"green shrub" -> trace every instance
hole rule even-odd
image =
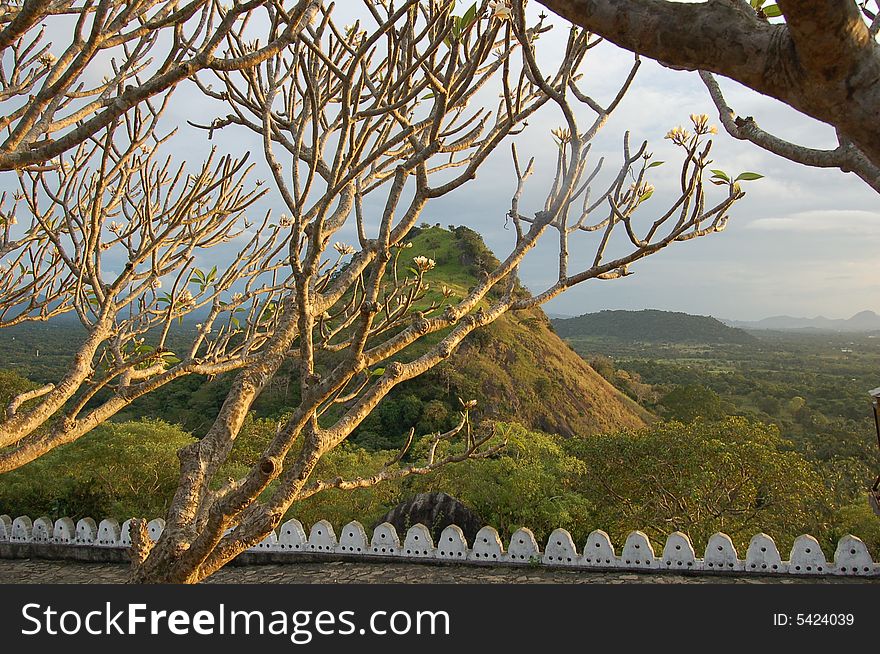
[[[104,424],[73,443],[58,448],[19,469],[0,475],[0,512],[12,515],[48,516],[54,519],[65,515],[75,519],[88,516],[95,518],[114,517],[121,520],[136,516],[152,518],[165,515],[179,477],[179,464],[176,451],[194,439],[178,427],[158,420],[144,420],[134,422]]]
[[[660,423],[648,429],[566,441],[565,450],[585,464],[576,488],[596,506],[595,521],[621,544],[630,530],[643,529],[661,548],[668,534],[678,529],[690,535],[698,553],[715,531],[727,532],[743,556],[751,536],[763,530],[773,535],[783,554],[799,534],[810,533],[822,538],[821,507],[829,505],[825,485],[814,465],[797,452],[792,451],[775,426],[736,417],[717,422],[697,420],[688,424],[677,422]]]

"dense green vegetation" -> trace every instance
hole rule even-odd
[[[418,492],[442,490],[462,500],[505,536],[526,525],[542,540],[556,527],[566,527],[581,544],[592,529],[604,528],[619,545],[631,529],[644,529],[660,548],[666,534],[677,529],[690,534],[698,551],[714,531],[725,530],[742,549],[757,530],[770,533],[784,551],[801,532],[816,534],[830,556],[837,538],[849,531],[865,539],[874,554],[880,554],[880,524],[864,500],[864,490],[878,471],[877,449],[865,390],[879,385],[880,337],[759,332],[749,335],[701,317],[658,317],[651,312],[603,312],[595,315],[612,325],[613,336],[579,333],[568,340],[582,358],[554,333],[542,311],[513,313],[467,339],[449,362],[395,390],[344,445],[323,459],[315,475],[322,479],[358,477],[380,469],[412,427],[418,439],[404,462],[418,461],[425,454],[426,435],[447,429],[458,419],[459,398],[480,400],[474,418],[509,443],[503,453],[486,460],[467,461],[428,475],[350,492],[328,491],[299,503],[289,513],[308,524],[325,517],[339,527],[350,520],[375,521],[397,503]],[[134,404],[115,421],[15,472],[0,475],[0,512],[56,517],[162,515],[176,483],[176,449],[204,433],[224,397],[230,379],[184,378]],[[69,357],[69,342],[79,337],[78,327],[64,321],[2,330],[0,352],[8,369],[0,371],[0,403],[35,385],[55,380]],[[449,232],[436,226],[419,229],[407,254],[429,256],[437,262],[424,303],[439,300],[443,284],[459,297],[494,260],[477,235],[462,227]],[[260,397],[222,475],[236,477],[257,460],[272,431],[299,398],[295,372],[286,368]],[[648,317],[648,327],[624,327],[622,313],[631,321]],[[174,337],[183,340],[189,327],[183,323]]]
[[[289,512],[307,525],[324,518],[339,527],[356,518],[368,524],[379,519],[390,507],[415,493],[442,490],[459,498],[508,538],[520,525],[529,527],[543,541],[555,527],[565,526],[580,544],[593,529],[604,528],[619,545],[636,524],[661,548],[667,533],[678,529],[689,533],[700,550],[714,531],[725,530],[743,552],[754,532],[769,530],[784,551],[799,533],[815,533],[830,553],[837,538],[850,530],[860,534],[875,551],[880,545],[880,526],[865,505],[840,506],[833,524],[827,520],[833,503],[816,465],[789,447],[775,427],[741,418],[728,418],[721,422],[661,423],[655,427],[588,438],[566,438],[527,430],[517,424],[497,423],[495,438],[509,443],[502,454],[487,460],[472,460],[442,469],[435,474],[348,492],[333,490],[308,498]],[[23,469],[0,477],[0,512],[26,511],[33,515],[108,516],[161,515],[173,491],[175,450],[190,439],[178,429],[160,422],[135,422],[104,427]],[[317,479],[350,478],[380,469],[393,453],[389,451],[371,451],[349,444],[328,454],[315,473]],[[247,425],[224,472],[234,476],[258,458],[275,427],[273,420],[253,420]],[[417,462],[424,456],[427,440],[416,443],[409,459]],[[447,451],[461,445],[443,443]]]
[[[0,475],[0,513],[28,514],[34,517],[48,515],[53,518],[68,516],[73,518],[113,516],[164,515],[177,483],[178,473],[177,450],[194,439],[178,427],[159,420],[145,420],[136,422],[111,423],[100,426],[78,441],[61,447],[20,469]]]
[[[845,523],[856,534],[869,539],[880,524],[865,502],[865,493],[880,469],[880,459],[867,390],[877,386],[880,367],[880,338],[875,334],[752,331],[755,340],[753,344],[709,343],[623,342],[619,339],[594,336],[574,336],[568,341],[610,382],[662,418],[687,422],[695,420],[716,421],[738,415],[758,424],[772,425],[785,440],[787,448],[797,453],[814,466],[823,483],[811,495],[822,500],[814,510],[822,512],[832,532],[839,531]]]
[[[475,509],[485,522],[496,525],[506,539],[518,526],[528,526],[543,540],[554,527],[565,526],[581,544],[592,529],[604,528],[619,545],[635,524],[647,532],[658,548],[668,532],[678,529],[690,534],[698,550],[717,529],[729,533],[742,552],[754,531],[770,531],[784,551],[800,532],[817,534],[829,554],[840,535],[857,532],[875,553],[880,547],[880,525],[864,502],[837,503],[817,464],[792,450],[773,427],[736,417],[721,423],[662,423],[654,428],[585,439],[567,439],[502,424],[498,432],[510,441],[504,453],[489,460],[467,462],[441,470],[435,475],[348,492],[332,490],[303,501],[289,512],[308,525],[324,517],[339,527],[352,519],[373,523],[393,505],[418,492],[443,489]],[[0,478],[0,512],[23,512],[54,517],[162,515],[173,490],[175,450],[188,439],[178,429],[159,423],[126,423],[103,428],[25,468]],[[353,477],[380,469],[393,453],[347,445],[330,454],[317,471],[318,478]],[[259,455],[259,445],[275,427],[271,421],[254,421],[245,432],[235,461],[227,470],[232,475]],[[425,446],[417,443],[413,459]]]

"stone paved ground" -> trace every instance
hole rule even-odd
[[[837,577],[807,578],[786,576],[782,577],[687,575],[661,573],[603,572],[560,570],[529,568],[429,565],[414,563],[391,563],[328,562],[233,566],[228,566],[209,579],[207,583],[331,583],[566,583],[778,583],[880,583],[878,577],[870,580]],[[128,567],[123,564],[91,563],[31,559],[17,560],[2,559],[0,563],[0,583],[119,583],[125,580]]]

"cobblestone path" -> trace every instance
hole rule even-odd
[[[753,583],[880,583],[880,578],[864,579],[842,577],[804,578],[786,575],[782,577],[690,575],[659,573],[637,573],[622,571],[555,570],[531,568],[432,565],[409,563],[324,562],[228,566],[211,577],[206,583],[282,584],[323,583],[335,584],[344,583],[560,583]],[[129,566],[123,564],[87,563],[31,559],[11,560],[0,560],[0,583],[71,583],[123,583]]]

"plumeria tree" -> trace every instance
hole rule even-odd
[[[277,305],[277,326],[256,357],[236,374],[226,400],[204,438],[181,451],[181,479],[161,537],[155,544],[141,531],[135,539],[133,580],[191,582],[200,580],[264,537],[297,502],[330,488],[353,489],[431,471],[455,461],[492,455],[503,443],[470,425],[471,400],[464,404],[457,428],[434,436],[416,456],[405,447],[383,467],[353,479],[313,477],[320,458],[343,442],[397,385],[421,375],[449,357],[466,336],[508,312],[534,307],[585,281],[615,279],[632,273],[633,264],[671,245],[722,231],[732,205],[743,196],[741,181],[718,171],[712,179],[722,192],[713,204],[707,198],[712,127],[705,116],[693,116],[691,125],[668,133],[682,155],[679,193],[667,208],[654,207],[648,173],[656,165],[643,142],[635,147],[625,135],[620,166],[601,189],[593,189],[601,164],[590,162],[590,144],[619,103],[638,69],[638,59],[615,97],[604,105],[581,89],[580,66],[597,40],[578,28],[566,31],[564,54],[552,70],[541,70],[535,52],[551,27],[543,17],[529,24],[521,5],[482,2],[457,15],[452,2],[363,2],[367,18],[348,26],[337,24],[332,7],[325,7],[290,49],[245,74],[217,72],[218,83],[199,82],[205,94],[230,106],[230,114],[203,126],[209,130],[247,129],[258,136],[293,234],[284,261],[292,273],[287,292]],[[524,161],[512,146],[514,185],[511,206],[498,216],[513,223],[511,249],[463,297],[430,282],[434,262],[426,256],[407,256],[408,237],[430,202],[471,185],[482,163],[542,108],[554,110],[564,124],[553,132],[557,147],[554,178],[541,205],[529,213],[520,206],[535,160]],[[251,405],[286,360],[294,364],[299,378],[300,398],[248,473],[240,479],[219,480],[218,471],[231,452]],[[543,237],[558,243],[558,274],[550,286],[531,293],[517,283],[517,268]],[[348,224],[357,238],[354,246],[337,240]],[[452,451],[439,445],[458,434],[462,444]],[[231,51],[238,56],[248,45],[235,41]],[[593,115],[585,127],[578,122],[585,109]]]
[[[225,107],[225,115],[197,124],[210,136],[219,131],[246,131],[260,140],[272,187],[246,181],[247,163],[216,155],[195,170],[175,166],[166,158],[158,121],[171,96],[139,97],[131,106],[118,99],[96,124],[83,116],[75,129],[98,124],[22,170],[4,208],[4,253],[9,262],[0,275],[0,320],[4,326],[71,312],[87,332],[62,379],[13,397],[0,424],[0,471],[14,468],[80,436],[147,393],[186,375],[232,374],[230,389],[205,436],[180,450],[180,477],[162,536],[154,544],[139,521],[133,531],[133,581],[195,583],[265,537],[297,502],[330,488],[352,489],[429,472],[461,460],[492,456],[504,441],[470,423],[475,400],[466,397],[457,426],[409,452],[412,439],[384,466],[355,478],[322,479],[313,474],[322,457],[345,441],[392,389],[446,361],[466,336],[512,311],[534,308],[579,283],[629,276],[641,260],[670,246],[721,232],[751,173],[736,176],[709,168],[714,128],[702,114],[665,135],[681,153],[677,190],[668,205],[659,207],[649,175],[661,163],[625,133],[619,165],[610,172],[590,156],[592,142],[628,90],[640,66],[638,56],[613,98],[595,99],[583,87],[582,66],[599,39],[582,29],[553,27],[544,16],[528,18],[521,2],[480,2],[458,10],[452,0],[362,1],[360,21],[341,25],[331,3],[212,5],[204,27],[227,25],[204,47],[225,53],[220,61],[189,42],[167,66],[194,56],[194,81],[207,97]],[[432,201],[469,190],[488,157],[509,145],[512,164],[510,207],[499,207],[499,218],[512,224],[510,248],[470,289],[454,290],[433,279],[435,261],[408,253],[412,232]],[[252,404],[285,364],[296,372],[300,395],[253,466],[238,480],[221,477]],[[539,113],[556,115],[554,174],[539,206],[523,208],[526,186],[538,164],[521,158],[513,141]],[[530,291],[517,282],[518,267],[542,239],[557,244],[557,274],[547,287]],[[550,31],[565,47],[550,69],[539,64],[538,50]],[[176,325],[194,311],[200,317],[182,345],[170,346]],[[283,211],[254,219],[254,203],[269,191]],[[77,14],[82,25],[104,25],[90,6]],[[236,20],[250,10],[261,10],[262,21]],[[218,264],[209,269],[196,261],[211,253]]]
[[[99,135],[57,160],[51,168],[25,171],[18,178],[19,188],[12,192],[6,230],[7,257],[0,270],[0,328],[33,321],[44,321],[66,313],[74,314],[85,331],[69,366],[57,381],[17,395],[10,400],[0,423],[0,472],[19,467],[59,445],[75,440],[143,395],[187,374],[217,375],[243,366],[274,329],[277,319],[271,312],[291,275],[278,260],[290,237],[289,226],[270,223],[266,214],[252,232],[244,214],[264,192],[244,185],[246,161],[213,155],[191,174],[161,155],[162,140],[155,132],[161,110],[148,102],[125,115]],[[176,324],[197,310],[206,316],[184,349],[174,350],[169,345]],[[195,259],[228,245],[224,268],[199,269]],[[18,213],[27,216],[27,228],[15,232]]]
[[[229,39],[266,15],[267,0],[225,4],[203,0],[189,2],[92,0],[25,0],[0,4],[0,122],[5,134],[0,144],[1,195],[0,204],[0,326],[48,319],[64,313],[75,313],[87,335],[74,350],[73,363],[58,381],[16,395],[0,413],[0,472],[20,466],[56,446],[73,440],[145,393],[187,373],[217,374],[240,366],[272,326],[261,300],[270,308],[284,273],[273,272],[269,259],[285,246],[286,232],[264,222],[252,241],[237,239],[238,253],[223,273],[194,267],[196,255],[230,242],[249,227],[242,214],[262,193],[242,186],[246,163],[215,155],[195,171],[172,167],[161,147],[168,136],[157,136],[158,123],[177,85],[204,70],[246,70],[275,55],[292,42],[315,15],[320,2],[303,0],[272,10],[284,23],[265,44],[234,55],[225,47]],[[200,308],[223,314],[233,326],[210,346],[214,354],[199,351],[203,341],[197,337],[185,353],[167,349],[170,325]],[[234,287],[240,291],[220,303],[218,289]],[[162,336],[147,343],[144,335],[157,329]]]

